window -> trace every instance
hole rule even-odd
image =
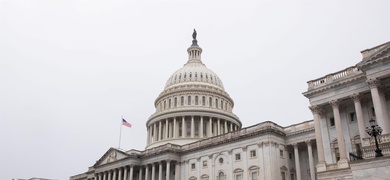
[[[174,107],[177,107],[177,97],[175,97],[174,100]]]
[[[281,174],[282,180],[286,180],[286,177],[285,172],[281,172]]]
[[[242,174],[236,174],[235,180],[242,180]]]
[[[191,166],[191,170],[194,170],[195,168],[195,163],[192,163]]]
[[[357,117],[355,112],[351,112],[350,114],[349,112],[350,122],[356,122],[357,121]]]
[[[223,101],[221,99],[221,109],[223,109]]]
[[[212,98],[210,96],[209,101],[209,106],[212,107]]]
[[[217,109],[218,107],[218,99],[215,99],[215,103],[217,105],[215,105]]]
[[[202,163],[203,167],[207,167],[207,160],[204,160]]]
[[[166,108],[166,101],[164,101],[164,105],[163,106],[165,110]]]
[[[185,105],[184,104],[184,98],[185,97],[181,96],[181,106]]]
[[[256,157],[256,150],[251,150],[250,153],[250,157]]]
[[[219,158],[219,163],[223,164],[222,163],[224,162],[223,158]]]
[[[335,122],[334,117],[332,117],[329,119],[330,125],[330,127],[334,127],[335,126]]]
[[[371,107],[371,111],[373,116],[375,117],[376,116],[374,107]]]
[[[218,176],[218,179],[221,180],[225,180],[225,176],[223,172],[220,172]]]
[[[280,150],[280,157],[283,158],[284,156],[284,151],[282,150]]]
[[[257,172],[252,172],[251,175],[251,180],[257,180],[257,175],[258,177]]]
[[[202,105],[205,105],[205,96],[203,96],[202,99]]]
[[[289,153],[289,158],[290,160],[293,159],[292,153]]]
[[[168,103],[168,107],[171,108],[171,99],[169,99]]]
[[[291,178],[289,179],[294,180],[295,179],[295,175],[294,174],[290,174],[290,176]]]
[[[339,149],[337,146],[335,149],[334,147],[335,158],[337,163],[340,159],[340,156]]]
[[[195,105],[198,105],[198,96],[195,96]]]
[[[187,104],[190,105],[191,105],[191,96],[188,96]]]
[[[235,154],[235,160],[237,161],[241,159],[240,153],[236,153],[238,154]]]

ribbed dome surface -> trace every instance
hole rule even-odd
[[[172,75],[168,80],[166,84],[165,89],[178,85],[183,84],[189,83],[194,84],[205,84],[209,85],[216,86],[224,90],[224,88],[222,82],[218,76],[212,71],[205,66],[201,61],[196,61],[194,62],[189,62],[187,63],[181,68],[174,73]]]

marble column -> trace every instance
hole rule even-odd
[[[133,166],[130,166],[129,180],[133,180]]]
[[[153,163],[152,166],[152,174],[151,177],[152,175],[151,180],[155,180],[155,163]]]
[[[145,167],[145,180],[149,180],[149,167],[147,164]]]
[[[106,172],[103,172],[103,180],[106,180]]]
[[[387,112],[387,110],[385,106],[384,107],[385,103],[381,103],[381,94],[379,91],[380,81],[377,79],[368,79],[367,82],[370,88],[371,92],[372,99],[375,111],[376,121],[377,123],[383,130],[382,134],[385,134],[390,133],[390,124],[388,118]]]
[[[191,137],[193,138],[195,134],[194,128],[195,130],[194,120],[194,116],[191,116]]]
[[[127,173],[128,175],[127,169],[128,169],[125,165],[124,170],[124,175],[123,180],[127,180]]]
[[[122,180],[122,170],[123,169],[119,168],[118,173],[118,180]]]
[[[98,180],[102,180],[102,176],[100,172],[98,175]]]
[[[301,173],[300,166],[299,157],[298,144],[296,143],[293,144],[294,150],[295,162],[296,170],[297,180],[301,180]]]
[[[158,136],[158,140],[162,140],[162,122],[161,121],[163,120],[160,120],[159,123],[159,127]]]
[[[318,172],[326,171],[326,163],[325,158],[324,149],[321,132],[320,117],[320,113],[324,113],[323,112],[318,106],[312,106],[310,107],[309,107],[313,114],[314,123],[315,129],[316,145],[317,147],[318,161],[319,161],[316,167]]]
[[[186,129],[185,116],[183,116],[182,119],[182,138],[186,137]]]
[[[156,123],[153,123],[153,142],[156,142],[157,140],[157,128]]]
[[[212,133],[212,117],[209,117],[209,130],[208,137],[212,137],[213,136]]]
[[[359,133],[360,137],[362,143],[363,142],[363,138],[367,137],[367,133],[365,131],[364,120],[362,108],[360,100],[361,95],[359,93],[355,93],[349,96],[354,100],[355,111],[356,115],[358,124]]]
[[[169,135],[169,128],[168,130],[169,126],[169,121],[167,117],[165,124],[166,128],[165,126],[165,139],[168,139]]]
[[[204,136],[203,131],[203,116],[201,116],[200,119],[200,124],[198,132],[199,133],[199,137],[202,138],[203,138],[203,134]]]
[[[113,171],[113,180],[116,180],[116,175],[117,173],[115,168]]]
[[[220,119],[218,117],[217,124],[218,130],[216,131],[218,131],[217,135],[220,135],[221,133]]]
[[[230,132],[234,131],[233,130],[233,125],[234,124],[230,123]]]
[[[180,162],[176,161],[175,166],[175,180],[180,180]]]
[[[110,171],[106,172],[108,173],[108,180],[111,180],[111,172]]]
[[[142,180],[142,173],[143,175],[142,170],[142,166],[140,166],[139,173],[139,180]]]
[[[177,130],[176,117],[174,117],[173,126],[173,138],[177,138]]]
[[[308,150],[309,161],[310,175],[311,180],[315,180],[315,171],[313,157],[312,148],[311,141],[309,140],[307,141],[306,142]]]
[[[227,133],[228,132],[227,121],[225,119],[224,124],[224,133]]]
[[[159,171],[158,180],[162,180],[162,162],[159,162]]]
[[[166,169],[166,180],[170,180],[170,160],[167,160]]]
[[[338,162],[338,167],[341,168],[349,167],[346,152],[346,148],[344,138],[343,131],[341,123],[341,120],[339,108],[339,101],[337,100],[333,100],[329,102],[332,106],[334,117],[335,122],[337,139],[340,156],[340,160]]]

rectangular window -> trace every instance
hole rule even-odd
[[[330,127],[334,127],[335,126],[335,122],[334,117],[332,117],[329,119],[330,125]]]
[[[177,107],[177,97],[175,97],[174,102],[174,107]]]
[[[235,179],[238,180],[242,180],[242,174],[237,174]]]
[[[207,167],[207,160],[204,160],[202,163],[203,167]]]
[[[191,96],[188,96],[188,103],[187,101],[188,105],[191,105]]]
[[[250,157],[256,157],[256,150],[251,150],[250,153]]]
[[[284,157],[283,153],[284,155],[284,151],[282,150],[280,150],[280,157],[283,158]]]
[[[191,165],[191,169],[194,170],[195,168],[195,163],[192,163]]]
[[[251,175],[252,180],[257,180],[257,172],[252,172]]]
[[[289,158],[290,160],[294,158],[292,158],[292,153],[289,153]]]
[[[285,172],[281,172],[282,180],[286,180]]]
[[[339,148],[336,148],[334,149],[336,162],[337,162],[341,159],[340,158]]]
[[[235,153],[235,160],[237,161],[241,159],[240,154],[241,153],[237,153],[236,155]]]
[[[202,104],[204,107],[205,103],[205,96],[203,96],[202,99]]]
[[[350,122],[356,122],[357,121],[357,117],[355,112],[350,112],[352,113],[349,113],[350,118]]]
[[[294,174],[290,174],[290,175],[291,178],[289,179],[294,180],[295,178]]]
[[[216,108],[218,108],[218,98],[217,100],[216,98],[215,103]]]
[[[195,105],[198,105],[198,96],[195,96]]]

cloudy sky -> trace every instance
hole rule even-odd
[[[144,149],[146,140],[145,122],[154,111],[154,100],[163,89],[170,75],[187,61],[187,49],[191,44],[193,27],[197,29],[199,45],[203,48],[202,61],[222,79],[226,90],[235,101],[234,111],[240,118],[244,127],[269,120],[285,126],[312,119],[312,115],[308,108],[309,102],[301,93],[307,90],[307,81],[353,66],[361,60],[360,51],[390,41],[390,1],[236,1],[123,1],[103,0],[98,1],[78,0],[68,1],[1,0],[0,7],[0,179],[40,177],[58,179],[67,179],[72,175],[84,172],[111,147],[118,147],[121,115],[134,125],[132,129],[123,127],[121,149]]]

